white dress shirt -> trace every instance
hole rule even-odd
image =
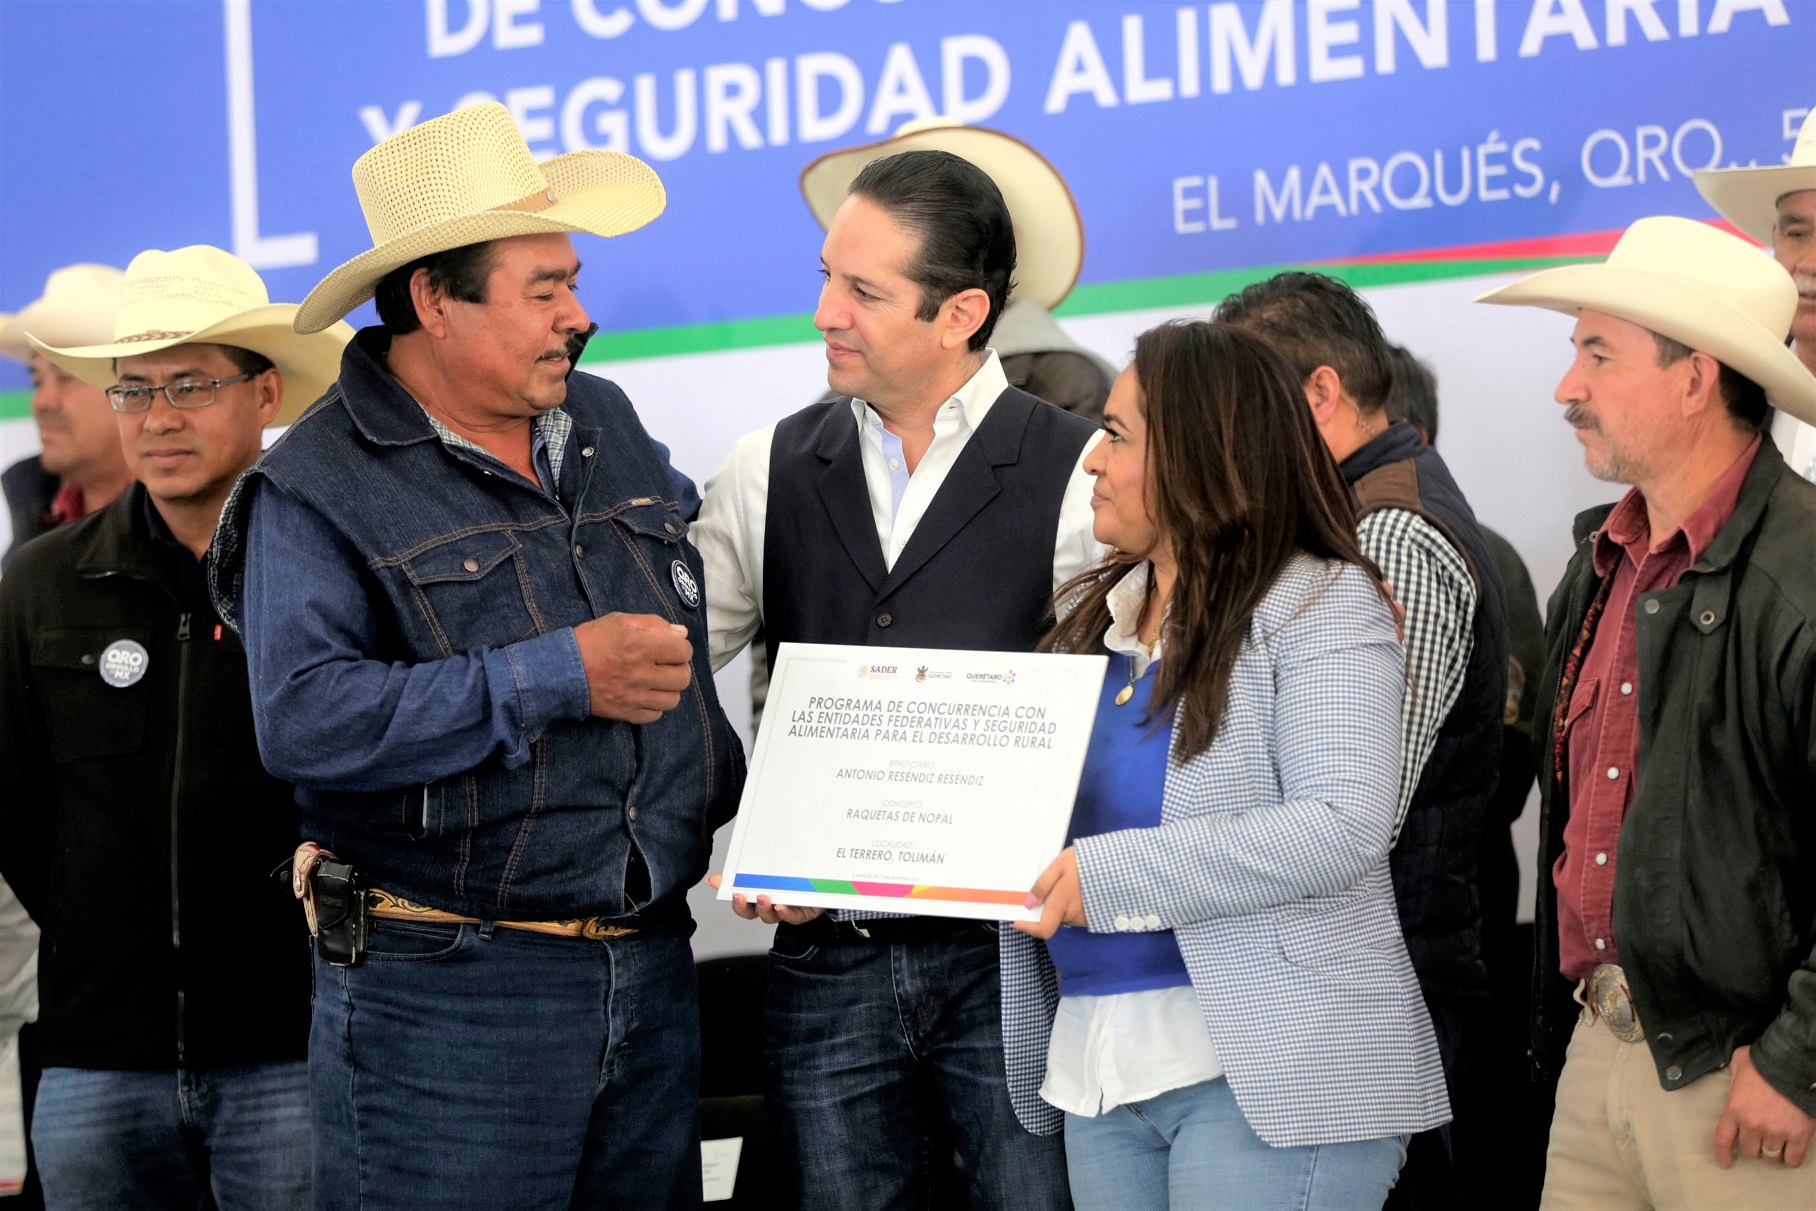
[[[1787,412],[1779,411],[1771,422],[1771,438],[1793,472],[1806,480],[1816,481],[1816,428],[1802,422]]]
[[[1096,996],[1065,996],[1060,1000],[1050,1039],[1046,1076],[1039,1092],[1043,1100],[1067,1113],[1087,1117],[1220,1076],[1224,1072],[1191,984],[1175,987]],[[1140,615],[1146,595],[1150,564],[1144,562],[1129,570],[1106,599],[1113,620],[1103,640],[1110,651],[1130,656],[1136,680],[1143,676],[1152,661],[1161,658],[1160,642],[1150,651],[1138,638]]]
[[[721,468],[707,481],[701,511],[689,535],[702,556],[705,569],[710,657],[715,671],[730,661],[749,643],[761,624],[768,482],[774,424],[740,438]],[[899,440],[865,401],[852,399],[853,424],[859,428],[863,467],[884,564],[892,568],[965,446],[1008,384],[995,351],[988,349],[980,368],[936,413],[933,442],[910,475]],[[1080,454],[1065,491],[1059,515],[1053,565],[1054,589],[1102,557],[1103,549],[1093,536],[1092,479],[1082,464],[1095,438]]]

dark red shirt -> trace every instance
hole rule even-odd
[[[1619,963],[1612,918],[1618,835],[1635,785],[1638,744],[1637,710],[1639,691],[1634,609],[1644,596],[1675,586],[1732,517],[1744,479],[1763,442],[1757,437],[1679,528],[1654,547],[1645,500],[1637,488],[1630,491],[1610,514],[1595,539],[1594,566],[1599,577],[1615,573],[1607,602],[1572,693],[1566,723],[1569,813],[1564,832],[1564,849],[1552,872],[1557,893],[1561,972],[1569,979],[1586,979],[1597,965]]]

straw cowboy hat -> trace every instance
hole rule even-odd
[[[1816,110],[1812,110],[1802,126],[1788,163],[1784,165],[1697,171],[1694,175],[1695,184],[1705,199],[1721,215],[1754,239],[1770,248],[1776,220],[1778,200],[1787,194],[1816,189]]]
[[[298,314],[296,328],[301,334],[320,330],[371,297],[378,282],[390,271],[432,253],[507,237],[564,232],[613,237],[636,230],[659,216],[667,205],[664,187],[652,168],[632,155],[607,151],[579,151],[536,163],[505,105],[489,103],[464,108],[419,124],[376,145],[354,162],[352,178],[374,247],[333,270],[309,293]]]
[[[82,262],[52,271],[46,281],[43,294],[11,316],[0,316],[0,355],[21,362],[28,360],[31,349],[28,333],[56,345],[81,344],[104,341],[111,338],[125,274],[116,267]]]
[[[195,343],[228,345],[257,352],[272,361],[285,378],[284,406],[272,424],[287,424],[324,393],[338,376],[342,349],[354,333],[344,322],[316,335],[298,335],[293,328],[297,304],[270,304],[266,286],[256,271],[232,254],[208,245],[195,245],[172,251],[148,250],[135,257],[123,275],[117,316],[107,337],[96,343],[55,347],[34,328],[30,343],[54,363],[91,385],[103,388],[116,384],[115,359]]]
[[[1653,217],[1637,220],[1627,229],[1605,262],[1549,269],[1479,296],[1477,302],[1541,307],[1574,315],[1585,309],[1607,313],[1704,352],[1761,385],[1773,405],[1808,423],[1816,423],[1816,380],[1784,344],[1797,304],[1797,292],[1789,276],[1770,258],[1744,240],[1704,223],[1677,217]]]
[[[952,153],[982,169],[997,185],[1010,212],[1018,247],[1015,298],[1028,298],[1051,311],[1069,294],[1079,276],[1084,256],[1084,228],[1074,198],[1059,171],[1036,150],[1012,136],[985,128],[964,126],[949,118],[928,118],[905,123],[890,139],[823,155],[802,170],[801,191],[821,228],[827,228],[856,176],[872,161],[909,151],[936,150]]]

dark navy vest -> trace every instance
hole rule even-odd
[[[1477,589],[1472,651],[1461,694],[1442,724],[1389,861],[1401,920],[1412,962],[1428,999],[1485,995],[1487,984],[1481,953],[1481,913],[1477,881],[1477,859],[1484,819],[1498,782],[1508,661],[1504,595],[1496,565],[1473,512],[1440,456],[1407,423],[1398,423],[1351,455],[1339,468],[1359,500],[1359,518],[1384,508],[1406,508],[1430,523],[1466,558]]]
[[[766,513],[764,615],[766,659],[772,664],[780,642],[1015,651],[1031,651],[1052,622],[1053,558],[1064,491],[1094,425],[1011,387],[999,396],[962,450],[893,568],[886,568],[864,475],[858,426],[848,397],[812,405],[777,424],[773,437]]]

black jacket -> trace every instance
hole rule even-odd
[[[1816,487],[1793,475],[1768,440],[1747,473],[1732,518],[1676,586],[1636,599],[1639,740],[1636,783],[1618,840],[1613,912],[1620,956],[1663,1088],[1675,1090],[1727,1064],[1735,1047],[1749,1043],[1758,1073],[1808,1114],[1816,1114],[1816,743]],[[1593,539],[1611,509],[1606,505],[1577,517],[1576,551],[1547,610],[1547,654],[1540,703],[1551,719],[1541,760],[1541,892],[1537,901],[1533,1055],[1545,1073],[1556,1073],[1577,1011],[1559,969],[1556,897],[1549,873],[1561,853],[1569,807],[1566,763],[1557,759],[1561,675],[1601,582],[1593,567]]]
[[[300,908],[272,871],[289,858],[299,836],[291,787],[264,772],[256,749],[243,648],[212,612],[195,558],[171,540],[136,484],[110,505],[23,548],[0,583],[0,871],[42,928],[39,1043],[44,1065],[95,1068],[197,1067],[301,1057],[305,1053],[309,1010],[309,941]],[[118,689],[102,678],[104,666],[120,681],[131,679],[130,661],[117,660],[123,639],[142,645],[147,659],[137,681]]]
[[[0,558],[0,568],[8,567],[20,547],[47,529],[46,516],[52,505],[59,487],[59,479],[44,469],[40,457],[35,455],[9,466],[0,476],[0,489],[4,494],[11,524],[10,546]]]

